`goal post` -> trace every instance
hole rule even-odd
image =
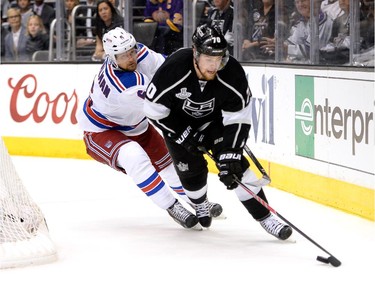
[[[26,266],[29,265],[51,262],[57,259],[57,252],[54,244],[50,237],[48,228],[43,214],[41,210],[28,193],[19,176],[3,141],[0,136],[0,269]]]

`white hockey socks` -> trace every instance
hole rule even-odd
[[[172,205],[176,200],[163,180],[152,164],[147,154],[139,144],[135,142],[129,142],[121,147],[119,151],[118,160],[117,158],[118,165],[124,168],[126,172],[133,180],[141,190],[143,192],[157,205],[162,209],[166,209]]]
[[[251,190],[256,194],[260,191],[262,187],[255,187],[248,184],[246,183],[250,183],[253,182],[257,180],[257,178],[255,174],[252,170],[248,169],[247,169],[244,174],[241,181],[244,184]],[[234,190],[236,194],[240,201],[245,201],[250,199],[254,197],[242,187],[240,185]]]
[[[173,165],[172,163],[165,168],[161,171],[159,173],[162,177],[167,183],[174,192],[178,194],[178,196],[188,203],[192,203],[188,197],[187,196]]]

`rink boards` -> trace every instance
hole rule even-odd
[[[253,95],[252,104],[252,126],[248,144],[271,177],[271,186],[290,192],[297,195],[375,221],[374,214],[375,165],[374,108],[375,95],[374,86],[374,73],[366,71],[348,71],[312,68],[303,70],[296,68],[261,66],[244,66]],[[37,156],[79,158],[89,159],[86,154],[82,139],[82,133],[77,124],[76,113],[87,96],[92,80],[100,65],[92,64],[83,65],[63,64],[40,64],[38,65],[0,65],[0,107],[1,123],[0,132],[11,154]],[[216,168],[210,163],[211,172]]]

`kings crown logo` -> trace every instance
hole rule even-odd
[[[187,162],[186,164],[181,162],[180,162],[176,165],[180,172],[181,170],[181,172],[188,171],[189,169]]]

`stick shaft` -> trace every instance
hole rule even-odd
[[[262,166],[258,160],[247,145],[245,145],[244,149],[245,151],[249,156],[258,169],[261,173],[263,177],[264,178],[269,179],[267,180],[271,181],[270,178],[263,167]]]
[[[272,213],[277,216],[289,225],[300,234],[320,249],[329,255],[332,256],[329,252],[311,238],[302,231],[283,216],[275,210],[265,201],[256,194],[244,184],[240,181],[237,179],[235,179],[236,183],[240,186],[247,192],[251,195],[261,204],[266,208]],[[208,152],[205,148],[201,148],[201,150],[205,153],[216,163],[217,163],[217,161],[210,152]],[[247,148],[250,152],[249,156],[252,155],[257,160],[255,161],[252,159],[254,163],[258,162],[261,168],[264,170],[261,166],[260,164],[255,157],[248,148]],[[266,173],[267,177],[269,176]]]

